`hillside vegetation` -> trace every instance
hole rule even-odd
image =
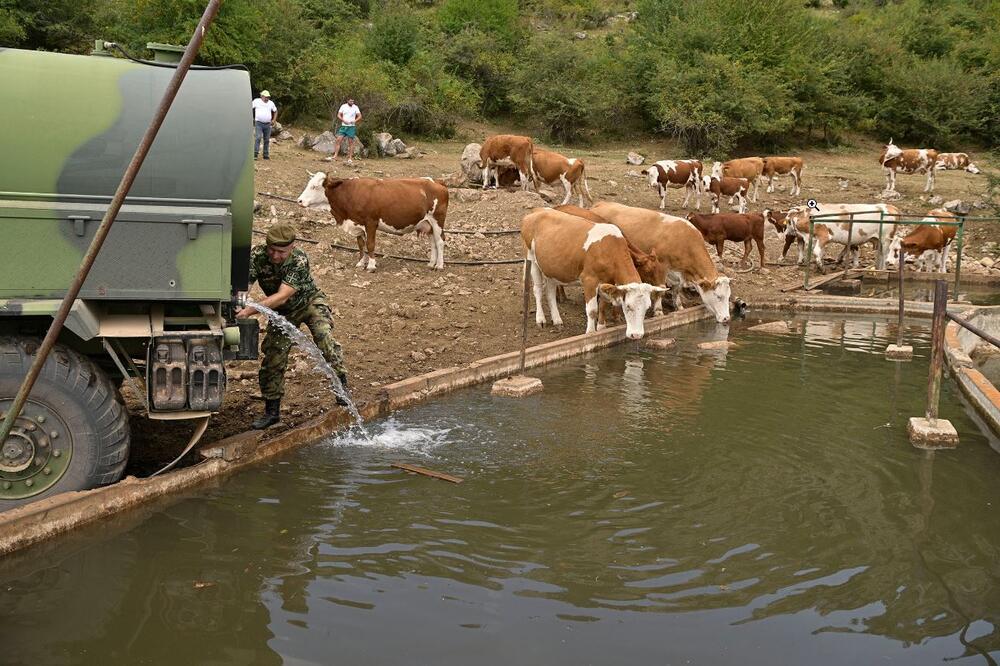
[[[365,130],[448,137],[462,119],[517,122],[558,143],[651,132],[677,136],[692,155],[725,154],[740,149],[773,149],[793,143],[836,142],[843,133],[856,131],[946,150],[966,145],[997,146],[1000,133],[1000,0],[723,0],[637,0],[630,2],[577,0],[227,0],[201,51],[201,64],[245,63],[256,90],[270,88],[285,120],[325,120],[346,96],[353,95],[367,115]],[[146,41],[185,44],[204,7],[204,0],[0,0],[0,45],[85,53],[100,36],[144,58]]]

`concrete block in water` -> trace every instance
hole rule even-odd
[[[727,340],[722,340],[720,341],[712,341],[699,343],[697,348],[704,350],[727,350],[735,346],[734,342]]]
[[[886,358],[890,360],[912,360],[913,356],[913,347],[909,345],[899,345],[891,344],[886,347],[885,354]]]
[[[657,339],[649,339],[645,341],[644,346],[653,349],[667,349],[675,346],[676,342],[675,338],[659,338]]]
[[[522,375],[518,375],[498,380],[492,385],[491,395],[514,397],[524,397],[539,392],[543,390],[543,385],[540,379]]]
[[[921,417],[911,417],[908,423],[908,432],[911,443],[914,447],[924,449],[934,449],[953,448],[958,445],[959,437],[957,431],[951,423],[944,419],[936,419],[932,425],[928,419]]]
[[[778,334],[787,334],[792,332],[787,322],[783,321],[774,321],[753,326],[748,329],[749,331]]]

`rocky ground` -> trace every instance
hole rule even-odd
[[[303,132],[287,128],[293,138],[272,145],[270,160],[255,162],[258,213],[255,222],[256,240],[277,220],[292,222],[298,229],[317,281],[333,305],[337,336],[344,347],[353,393],[360,403],[374,398],[381,386],[407,377],[517,349],[520,339],[521,263],[472,266],[448,264],[443,272],[426,268],[427,242],[412,235],[400,237],[379,233],[377,251],[421,258],[421,263],[382,257],[374,274],[354,268],[359,253],[334,247],[332,243],[356,249],[355,242],[331,226],[328,213],[307,210],[264,193],[295,199],[308,179],[307,171],[324,171],[344,176],[455,178],[465,142],[420,143],[402,158],[360,159],[352,166],[324,161],[325,155],[296,145]],[[812,197],[823,202],[878,202],[884,183],[877,159],[880,147],[872,143],[848,152],[799,152],[806,162],[801,197],[788,197],[789,179],[782,179],[775,194],[762,193],[750,210],[790,207]],[[648,141],[583,149],[553,148],[586,161],[589,185],[594,197],[656,209],[660,200],[640,172],[644,167],[625,163],[629,150],[645,155],[647,162],[679,156],[672,143]],[[535,193],[452,188],[446,229],[486,231],[517,228],[524,213],[547,202]],[[733,278],[733,295],[750,303],[780,293],[780,288],[803,278],[798,266],[778,264],[782,241],[770,226],[766,235],[767,265],[752,273],[735,271],[743,247],[729,246],[720,268]],[[222,413],[212,420],[205,442],[242,431],[261,410],[255,361],[230,364],[230,388]],[[328,389],[295,350],[289,367],[283,423],[268,431],[277,433],[335,407]],[[190,426],[157,423],[135,418],[132,472],[140,472],[181,451]],[[447,235],[445,261],[521,260],[524,252],[518,235]],[[985,267],[997,258],[1000,227],[969,223],[964,270],[1000,275],[1000,270]],[[560,308],[565,323],[562,329],[529,327],[529,345],[583,332],[586,326],[580,289],[569,287],[570,302]],[[946,171],[938,176],[936,193],[945,200],[981,201],[984,197],[985,177]],[[922,192],[924,177],[900,175],[897,187],[904,196],[894,203],[907,212],[922,213],[933,207]],[[682,190],[670,190],[667,212],[681,215]],[[980,167],[993,167],[982,159],[975,159]],[[988,215],[990,210],[974,210],[972,214]]]

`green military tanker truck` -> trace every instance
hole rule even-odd
[[[256,323],[244,329],[243,346],[233,314],[247,285],[253,210],[252,139],[249,74],[241,68],[195,68],[188,73],[108,238],[71,311],[65,327],[9,437],[0,446],[0,510],[64,491],[90,488],[114,482],[123,475],[130,447],[129,422],[120,391],[123,381],[135,386],[150,419],[197,419],[202,433],[209,416],[220,409],[226,387],[225,358],[256,358]],[[156,50],[158,63],[110,56],[99,41],[92,56],[0,49],[0,81],[4,81],[4,130],[0,135],[0,235],[6,248],[0,271],[0,416],[8,409],[174,70],[170,47]]]

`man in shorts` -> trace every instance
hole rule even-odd
[[[333,157],[334,162],[340,154],[342,140],[347,136],[348,142],[348,147],[347,164],[352,164],[353,153],[356,136],[356,126],[362,119],[362,115],[353,98],[349,98],[338,110],[337,117],[341,124],[336,133],[335,149]]]

